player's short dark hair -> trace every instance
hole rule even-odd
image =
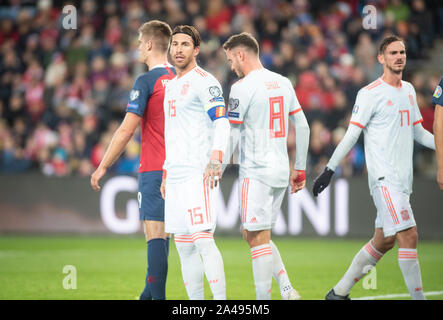
[[[145,23],[138,29],[139,33],[143,36],[147,36],[152,39],[160,50],[164,52],[168,50],[170,40],[172,32],[170,26],[166,23],[162,21],[156,20],[152,20]]]
[[[259,54],[259,45],[257,41],[251,34],[246,32],[242,32],[242,33],[231,36],[223,45],[223,49],[226,50],[230,50],[235,48],[239,46],[243,46],[249,49],[257,55]]]
[[[403,42],[406,48],[406,44],[405,42],[402,38],[395,35],[391,35],[386,37],[381,41],[381,42],[379,46],[379,50],[378,52],[380,55],[385,53],[387,46],[394,42],[399,41]]]
[[[187,25],[179,25],[174,28],[172,32],[172,36],[176,34],[182,33],[188,35],[192,38],[194,46],[195,47],[199,47],[201,42],[201,37],[199,33],[195,27]]]

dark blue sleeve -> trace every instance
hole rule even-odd
[[[133,86],[129,96],[129,100],[127,105],[126,112],[131,112],[136,114],[142,117],[145,111],[148,100],[152,93],[152,88],[150,79],[149,74],[143,74],[136,79]]]
[[[437,104],[441,106],[443,106],[443,96],[442,92],[443,84],[443,76],[433,95],[433,99],[432,100],[433,104]]]

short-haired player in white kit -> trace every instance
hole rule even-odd
[[[282,298],[286,300],[297,300],[301,298],[291,284],[277,247],[271,240],[271,229],[275,224],[282,201],[290,180],[291,194],[300,190],[305,186],[305,170],[310,130],[291,83],[288,79],[263,67],[259,59],[259,46],[253,36],[246,32],[230,37],[223,46],[231,68],[241,79],[232,85],[229,97],[228,115],[231,125],[231,139],[230,150],[233,151],[240,139],[240,185],[239,190],[241,219],[244,237],[251,249],[252,264],[257,300],[271,299],[271,287],[273,275],[279,284]],[[295,167],[290,171],[287,147],[287,140],[289,124],[288,119],[295,124],[296,132],[296,145],[297,149]],[[225,156],[224,163],[229,161],[230,153]]]
[[[170,56],[177,73],[176,77],[170,80],[165,90],[164,106],[165,122],[165,143],[166,157],[164,165],[164,178],[162,182],[161,192],[165,200],[165,231],[173,234],[181,262],[183,279],[190,300],[204,300],[204,287],[203,278],[205,273],[215,300],[226,299],[226,290],[223,260],[213,238],[217,217],[214,197],[222,172],[222,160],[229,141],[230,129],[220,83],[210,74],[197,66],[196,60],[200,46],[200,35],[193,26],[176,26],[172,33],[170,48]]]
[[[358,92],[347,132],[335,150],[323,173],[316,179],[313,189],[314,196],[318,195],[329,183],[336,167],[354,145],[363,130],[364,136],[365,157],[368,172],[369,188],[378,213],[375,222],[375,232],[372,239],[356,254],[349,268],[341,280],[326,295],[326,300],[340,300],[349,299],[349,293],[354,284],[369,271],[368,266],[375,266],[382,256],[398,242],[398,263],[412,299],[424,299],[421,276],[417,253],[418,234],[409,198],[412,191],[413,173],[413,154],[414,140],[427,147],[435,150],[434,136],[421,126],[422,118],[417,103],[415,90],[410,83],[402,80],[402,72],[406,63],[406,48],[403,40],[395,36],[388,36],[381,41],[377,60],[383,65],[384,71],[382,76]]]

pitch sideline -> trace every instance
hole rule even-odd
[[[410,297],[410,294],[408,293],[403,293],[399,294],[392,294],[384,295],[372,296],[362,297],[351,299],[352,300],[367,300],[386,299],[397,298],[406,297]],[[428,296],[443,295],[443,291],[432,291],[428,292],[424,292],[424,296]]]

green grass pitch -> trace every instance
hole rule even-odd
[[[127,299],[132,300],[138,297],[143,288],[146,268],[146,245],[142,235],[125,237],[117,236],[96,236],[38,235],[30,236],[4,235],[0,238],[0,299]],[[304,299],[323,299],[325,294],[343,275],[356,252],[365,244],[365,240],[337,240],[316,238],[311,239],[292,237],[294,238],[275,238],[293,286],[298,290]],[[250,253],[247,244],[238,237],[219,237],[216,241],[224,259],[228,299],[255,299]],[[376,280],[376,289],[363,288],[363,280],[356,284],[351,294],[353,298],[382,295],[407,293],[397,261],[397,249],[393,248],[376,266],[376,275],[371,278]],[[424,292],[443,291],[443,242],[421,241],[418,250],[423,282]],[[167,289],[167,299],[179,300],[187,298],[181,275],[179,260],[173,241],[171,240]],[[63,268],[68,265],[74,266],[76,271],[76,289],[63,289],[64,277],[73,276],[72,272],[63,273]],[[274,280],[272,292],[272,299],[281,299],[277,285]],[[211,299],[209,287],[205,280],[205,298]],[[428,299],[443,299],[443,294],[428,296]]]

